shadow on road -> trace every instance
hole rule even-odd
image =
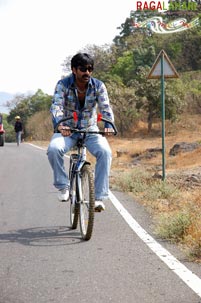
[[[78,231],[70,229],[69,227],[63,226],[56,226],[52,227],[39,227],[23,229],[9,231],[9,232],[0,234],[0,244],[7,243],[18,243],[23,245],[38,246],[57,246],[77,244],[81,242],[82,242],[82,240]]]

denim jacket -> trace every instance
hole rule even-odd
[[[89,128],[93,130],[97,129],[97,108],[103,117],[113,122],[114,121],[114,117],[112,109],[109,103],[109,99],[107,91],[105,86],[103,82],[95,78],[91,77],[89,81],[88,86],[86,93],[85,99],[85,103],[83,108],[81,108],[79,103],[77,91],[75,83],[75,76],[72,74],[57,82],[55,90],[52,104],[50,110],[52,114],[54,128],[58,121],[64,117],[73,117],[73,112],[77,112],[78,121],[71,120],[67,121],[67,125],[71,127],[77,127],[80,129],[84,129]],[[111,127],[106,122],[105,127]]]

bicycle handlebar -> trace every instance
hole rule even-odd
[[[72,129],[70,128],[69,130],[74,133],[84,133],[97,134],[101,134],[103,135],[107,133],[108,132],[100,131],[90,131],[86,130]],[[65,117],[60,120],[59,120],[54,129],[54,132],[58,132],[58,128],[61,123],[66,121],[71,120],[74,118],[72,117]],[[102,118],[101,116],[100,121],[102,121],[108,123],[111,125],[114,131],[114,135],[117,135],[117,131],[118,132],[116,127],[114,123],[109,120],[105,118]]]

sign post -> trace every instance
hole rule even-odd
[[[161,98],[162,128],[162,176],[163,182],[165,179],[165,168],[166,164],[165,155],[165,84],[165,78],[178,78],[179,76],[173,65],[164,50],[161,50],[154,63],[148,76],[148,79],[161,79]]]

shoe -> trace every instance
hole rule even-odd
[[[103,202],[99,200],[95,201],[95,212],[100,212],[105,210],[105,206]]]
[[[59,190],[58,195],[58,200],[62,202],[66,202],[69,198],[69,190],[65,188],[66,189]]]

